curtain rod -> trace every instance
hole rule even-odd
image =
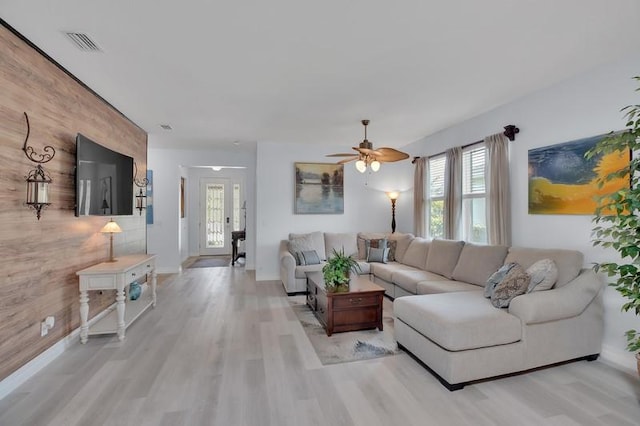
[[[515,141],[515,135],[519,133],[520,129],[514,125],[509,124],[509,125],[504,126],[504,130],[503,134],[511,141]],[[479,140],[462,146],[463,149],[476,144],[483,142],[485,140]],[[414,156],[411,162],[413,165],[417,160],[421,158],[420,156]],[[440,154],[435,154],[438,155]]]

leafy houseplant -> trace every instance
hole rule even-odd
[[[326,288],[328,292],[332,292],[347,291],[350,277],[350,272],[359,273],[361,270],[359,265],[352,255],[345,255],[343,247],[339,252],[334,247],[332,255],[328,258],[327,262],[323,267],[323,275]]]
[[[594,217],[593,238],[593,245],[616,250],[620,256],[620,263],[610,262],[595,264],[595,271],[603,270],[609,277],[615,277],[609,284],[628,300],[621,307],[623,312],[631,311],[640,316],[640,156],[634,154],[628,165],[618,169],[606,170],[606,165],[601,161],[598,167],[602,168],[598,182],[599,188],[604,188],[610,182],[621,179],[629,179],[630,185],[602,196]],[[584,155],[589,159],[601,154],[604,161],[606,155],[627,155],[640,152],[640,105],[630,105],[622,109],[626,122],[624,131],[610,134]],[[627,349],[635,353],[638,361],[638,371],[640,375],[640,331],[630,330],[625,333],[628,342]],[[635,76],[635,80],[640,82],[640,76]]]

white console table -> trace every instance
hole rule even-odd
[[[79,277],[81,328],[80,335],[81,343],[86,343],[89,335],[117,333],[119,340],[124,340],[126,328],[145,311],[151,306],[156,307],[156,284],[155,255],[139,254],[118,257],[115,262],[104,262],[76,272]],[[88,290],[116,290],[116,308],[98,321],[89,329],[88,323],[89,303]],[[146,275],[150,278],[150,291],[144,291],[137,300],[127,300],[129,283]]]

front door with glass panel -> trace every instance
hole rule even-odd
[[[200,255],[227,255],[231,253],[232,209],[233,203],[233,196],[231,182],[225,179],[203,179],[201,182],[201,208],[200,231]]]

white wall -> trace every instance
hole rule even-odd
[[[236,150],[212,149],[200,150],[160,149],[154,147],[154,135],[149,135],[148,168],[153,171],[154,185],[154,224],[147,226],[147,242],[148,252],[158,254],[158,271],[162,273],[179,272],[184,258],[191,253],[193,229],[198,227],[198,220],[193,218],[192,213],[197,211],[199,197],[192,191],[194,180],[189,177],[189,166],[241,166],[245,168],[247,215],[246,268],[253,269],[255,264],[255,176],[256,158],[255,146],[243,147]],[[187,213],[184,219],[179,219],[179,193],[181,176],[186,177],[188,189],[186,193],[187,205]]]
[[[302,144],[288,144],[268,142],[259,142],[257,148],[256,192],[257,196],[256,280],[279,280],[278,248],[280,240],[286,239],[291,232],[300,233],[316,231],[340,232],[375,231],[390,231],[391,213],[391,204],[384,191],[393,190],[409,190],[412,186],[412,164],[408,161],[390,164],[383,164],[379,172],[360,174],[351,163],[345,165],[344,182],[344,214],[334,215],[294,215],[295,162],[333,162],[324,155],[340,150],[333,146],[310,146]],[[411,232],[413,225],[410,218],[411,205],[404,202],[406,193],[402,193],[398,203],[397,232]]]
[[[613,259],[616,254],[593,248],[590,240],[591,216],[539,215],[528,215],[528,150],[535,148],[600,134],[623,128],[625,123],[622,119],[621,108],[632,103],[638,103],[638,94],[633,92],[637,86],[630,78],[640,73],[640,56],[636,55],[632,58],[601,67],[498,108],[405,147],[418,155],[429,155],[440,152],[449,147],[462,145],[481,139],[487,135],[499,132],[505,124],[516,124],[522,131],[511,144],[511,165],[513,237],[513,245],[537,247],[556,247],[581,250],[585,255],[585,266],[608,259]],[[623,350],[626,346],[623,334],[627,329],[639,327],[638,316],[619,313],[623,299],[610,287],[605,292],[605,332],[602,357],[634,369],[633,356]]]

